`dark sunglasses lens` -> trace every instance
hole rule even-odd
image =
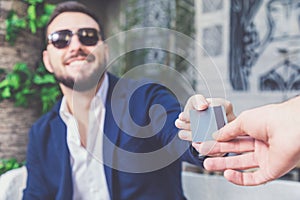
[[[90,28],[83,28],[85,29],[80,29],[78,32],[79,39],[82,44],[88,46],[92,46],[96,45],[99,39],[98,35],[98,31],[96,29]]]
[[[59,48],[64,48],[69,44],[72,34],[72,32],[68,30],[63,30],[61,31],[56,32],[52,34],[51,35],[51,42],[55,47],[61,49]]]

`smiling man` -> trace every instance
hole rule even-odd
[[[88,123],[90,103],[94,98],[102,107],[108,87],[108,75],[104,73],[106,64],[107,54],[106,46],[103,41],[104,37],[99,23],[95,15],[86,9],[83,5],[73,2],[69,2],[58,5],[51,18],[46,29],[48,42],[47,48],[43,53],[43,60],[47,70],[55,75],[64,96],[61,102],[50,112],[41,118],[33,127],[30,134],[30,139],[27,156],[28,181],[26,190],[24,192],[24,199],[30,199],[34,198],[43,199],[74,199],[93,199],[98,196],[104,199],[109,199],[109,194],[105,178],[103,164],[102,166],[94,160],[88,164],[86,162],[87,152],[86,148],[89,129]],[[99,125],[103,129],[104,120],[102,115],[98,114],[102,119]],[[79,101],[72,101],[76,97],[80,97]],[[91,192],[89,191],[97,186],[101,186]],[[98,177],[98,178],[91,181],[91,177]],[[53,170],[47,170],[48,167],[53,167]],[[78,108],[76,112],[73,108]],[[100,85],[103,85],[100,91]],[[37,128],[37,132],[33,129]],[[85,173],[89,173],[88,177]],[[52,144],[57,143],[57,146]]]

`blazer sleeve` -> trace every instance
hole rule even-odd
[[[42,171],[43,169],[41,161],[39,155],[40,149],[36,148],[39,141],[37,141],[37,132],[38,134],[36,127],[33,126],[30,131],[29,134],[29,141],[27,151],[27,155],[26,164],[27,172],[28,174],[26,187],[23,192],[23,200],[45,199],[49,199],[50,196],[47,190],[47,185],[44,179]]]
[[[155,86],[146,94],[152,95],[150,106],[156,105],[160,105],[165,109],[161,111],[159,109],[151,120],[151,123],[155,126],[165,119],[164,125],[157,135],[158,139],[161,143],[161,144],[172,157],[180,159],[181,161],[185,161],[203,167],[203,162],[205,158],[199,158],[196,150],[192,147],[190,142],[181,140],[178,136],[179,129],[175,126],[175,121],[182,110],[182,108],[180,104],[174,95],[168,90],[162,86]]]

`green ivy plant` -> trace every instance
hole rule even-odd
[[[32,34],[36,33],[38,28],[44,28],[47,23],[51,14],[55,8],[55,5],[42,2],[44,1],[42,0],[24,0],[24,2],[28,4],[27,11],[27,15],[23,17],[18,16],[16,12],[13,10],[10,11],[5,21],[6,25],[6,40],[12,45],[13,45],[18,34],[20,30],[24,30],[28,29]]]
[[[15,169],[22,167],[25,163],[23,162],[18,162],[15,158],[11,158],[9,159],[0,159],[0,175],[1,175],[10,170]]]
[[[20,62],[15,64],[12,71],[5,70],[0,68],[0,101],[7,99],[14,101],[16,106],[24,106],[22,107],[34,106],[36,110],[42,113],[48,112],[61,94],[61,93],[53,75],[48,73],[42,63],[38,66],[29,68],[25,62]],[[25,30],[32,34],[36,34],[38,29],[45,27],[56,5],[46,3],[42,0],[23,0],[27,5],[27,10],[26,15],[21,17],[13,10],[10,11],[6,19],[6,40],[12,45],[14,45],[15,40],[21,30]],[[34,71],[29,69],[35,69]]]
[[[6,99],[14,101],[16,106],[24,106],[22,107],[34,106],[37,111],[41,114],[49,111],[61,94],[60,90],[53,75],[48,73],[43,65],[41,64],[29,68],[25,62],[20,62],[15,64],[12,71],[0,67],[0,102]],[[27,31],[31,34],[36,34],[39,29],[45,27],[56,5],[46,3],[42,0],[23,0],[27,5],[27,11],[25,16],[19,16],[14,10],[10,10],[5,21],[6,27],[6,32],[5,39],[13,46],[20,31]],[[26,162],[19,162],[14,157],[9,159],[0,159],[0,175],[10,170],[18,168],[24,165]],[[36,70],[29,70],[34,69]]]
[[[29,69],[26,63],[16,63],[12,71],[13,72],[6,72],[4,69],[0,70],[0,74],[6,74],[4,79],[0,83],[0,101],[7,99],[14,101],[16,106],[21,106],[25,107],[32,106],[41,106],[41,114],[47,112],[53,105],[61,94],[61,93],[53,75],[46,72],[45,68],[41,63],[39,66],[34,72]]]

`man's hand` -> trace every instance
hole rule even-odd
[[[232,156],[220,158],[207,158],[204,162],[204,166],[207,170],[220,171],[224,171],[225,178],[234,183],[240,185],[257,185],[262,184],[280,177],[296,166],[300,158],[300,147],[299,143],[300,139],[300,97],[281,104],[269,105],[250,110],[244,112],[233,121],[225,126],[214,136],[218,142],[207,142],[193,145],[198,149],[200,153],[222,153],[233,152],[238,154],[236,156]],[[251,171],[242,171],[240,170],[251,169]]]
[[[183,112],[178,116],[178,118],[175,122],[176,127],[180,129],[181,129],[178,134],[181,139],[183,140],[192,141],[192,135],[190,121],[190,116],[189,111],[192,110],[199,110],[199,111],[207,109],[209,105],[223,105],[225,109],[227,120],[229,122],[235,119],[235,114],[234,116],[232,104],[228,101],[224,99],[220,98],[207,98],[207,99],[203,96],[199,94],[193,96],[189,98],[187,102]]]

